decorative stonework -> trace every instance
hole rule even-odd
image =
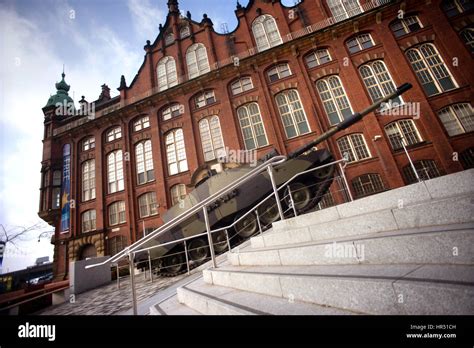
[[[167,132],[172,129],[178,128],[182,128],[183,126],[183,122],[174,121],[174,122],[166,124],[167,125],[162,126],[161,133],[161,134],[165,134]]]
[[[315,81],[323,77],[336,74],[336,75],[339,74],[339,68],[333,68],[329,69],[323,68],[317,74],[316,72],[314,79],[313,77],[313,81]]]
[[[297,82],[290,82],[286,83],[284,82],[280,84],[271,89],[272,94],[274,95],[278,93],[283,90],[294,88],[297,88],[298,84]]]
[[[435,40],[435,34],[430,34],[432,35],[418,35],[414,36],[403,45],[399,45],[402,50],[405,50],[409,48],[417,45],[424,42],[430,42]]]
[[[90,159],[94,159],[95,157],[95,155],[93,151],[90,151],[86,153],[82,153],[79,158],[80,162],[83,162]]]
[[[80,255],[83,247],[87,245],[91,244],[95,247],[97,252],[97,256],[105,256],[105,247],[102,233],[97,233],[99,234],[87,235],[80,238],[72,240],[73,241],[68,242],[67,248],[68,248],[69,261],[77,261],[80,259]]]
[[[234,101],[234,103],[232,104],[234,108],[236,108],[242,105],[246,104],[250,102],[258,102],[258,95],[248,95]]]
[[[134,135],[133,138],[132,142],[135,143],[142,141],[142,140],[151,139],[151,133],[147,132],[143,132]]]
[[[381,53],[367,53],[358,60],[357,65],[361,65],[369,61],[380,59],[383,59],[385,55],[384,52],[379,52]]]

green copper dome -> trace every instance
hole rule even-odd
[[[70,87],[64,80],[65,76],[64,71],[62,74],[62,80],[55,85],[57,90],[56,94],[51,96],[48,100],[48,101],[45,107],[47,107],[53,105],[53,106],[57,104],[58,103],[62,104],[67,103],[73,103],[72,99],[68,94]]]

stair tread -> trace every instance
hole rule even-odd
[[[155,311],[159,313],[159,315],[200,315],[202,314],[189,307],[185,305],[178,302],[176,295],[164,301],[155,305],[154,306]]]
[[[325,306],[309,303],[302,302],[266,295],[225,287],[207,284],[201,278],[194,283],[186,285],[183,289],[194,292],[198,296],[203,296],[207,299],[221,302],[221,304],[249,312],[249,314],[264,315],[347,315],[360,314],[353,312],[333,307]]]
[[[474,265],[441,265],[409,264],[385,264],[381,265],[367,264],[359,264],[355,265],[320,265],[288,266],[224,266],[217,269],[210,269],[209,272],[225,272],[242,273],[283,276],[292,277],[324,277],[347,278],[358,278],[366,280],[414,281],[421,281],[435,283],[443,283],[447,284],[473,286],[474,284]]]

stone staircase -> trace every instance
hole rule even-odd
[[[276,314],[431,314],[474,314],[474,173],[473,169],[378,194],[334,207],[274,223],[272,229],[251,239],[227,254],[227,260],[216,269],[209,268],[203,271],[203,277],[177,289],[177,294],[151,307],[150,314],[210,314],[249,315]]]

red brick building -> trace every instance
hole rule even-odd
[[[161,224],[160,216],[186,191],[196,170],[212,164],[225,149],[255,149],[260,157],[274,148],[283,154],[287,154],[356,111],[360,111],[404,82],[413,83],[413,88],[403,95],[403,104],[370,115],[349,129],[320,145],[327,148],[338,158],[347,152],[350,162],[346,171],[353,195],[359,197],[414,182],[416,178],[401,144],[402,135],[419,175],[428,178],[458,171],[473,166],[474,156],[472,92],[473,72],[472,65],[474,12],[472,2],[463,0],[390,1],[386,0],[305,0],[293,7],[286,7],[276,0],[251,0],[245,8],[237,3],[238,26],[234,31],[224,34],[215,33],[211,19],[205,16],[197,21],[180,13],[177,0],[170,0],[168,16],[155,41],[146,43],[144,61],[134,79],[128,86],[122,75],[118,97],[110,98],[110,89],[105,84],[100,98],[91,103],[81,100],[82,112],[60,108],[57,103],[70,102],[64,80],[56,85],[58,90],[45,107],[40,217],[55,227],[55,271],[58,279],[67,276],[69,261],[93,255],[112,254],[140,238],[146,229],[155,228]],[[340,197],[334,195],[334,203],[341,203]]]

